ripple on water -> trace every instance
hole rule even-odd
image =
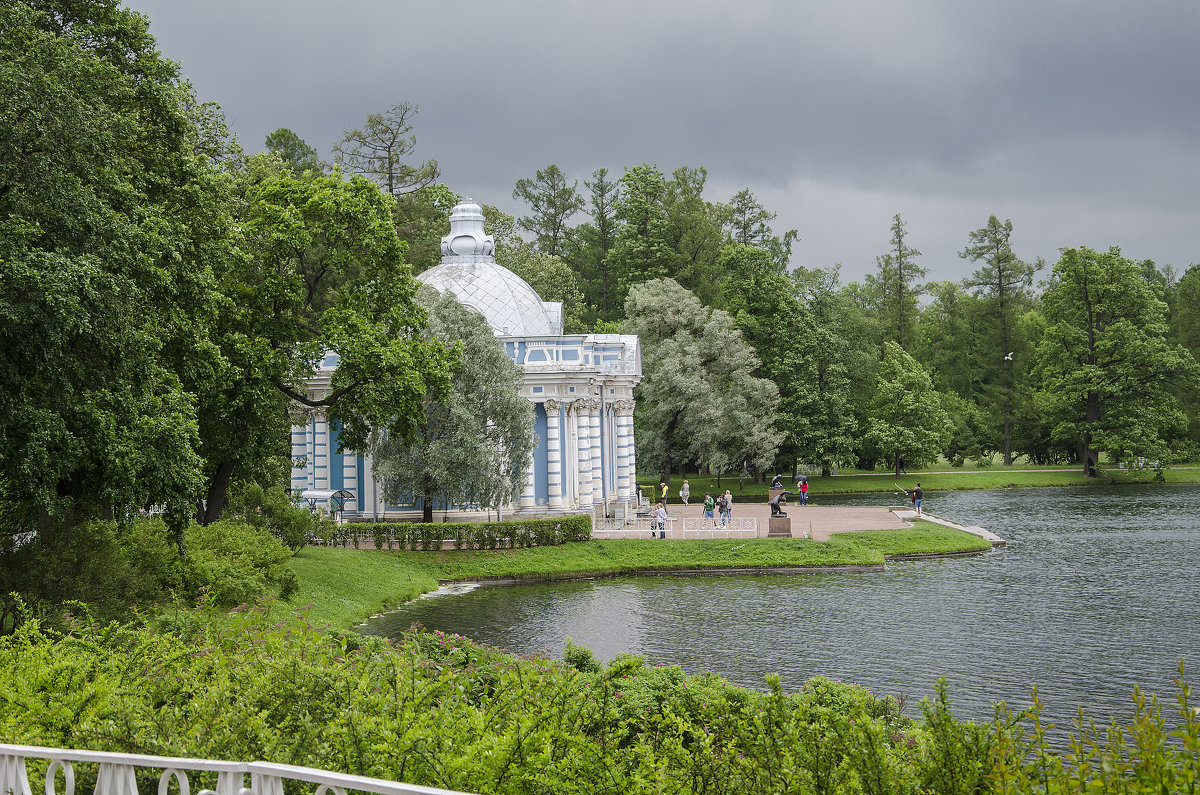
[[[522,654],[546,650],[559,656],[567,637],[608,660],[622,651],[642,655],[651,663],[677,663],[691,671],[713,670],[737,685],[762,688],[764,674],[778,671],[786,689],[797,689],[813,674],[859,682],[875,691],[914,698],[932,694],[937,677],[946,675],[957,715],[990,719],[992,699],[1026,707],[1034,683],[1047,706],[1046,714],[1062,727],[1069,726],[1079,703],[1099,722],[1128,712],[1134,685],[1158,692],[1166,706],[1173,704],[1173,678],[1179,658],[1200,659],[1200,508],[1200,486],[1103,488],[929,493],[928,510],[959,522],[987,527],[1006,538],[1010,546],[976,558],[891,564],[884,573],[698,578],[636,578],[465,590],[462,594],[416,602],[371,622],[367,631],[395,635],[417,620],[428,627],[461,634]],[[870,495],[857,501],[872,505],[884,498]]]

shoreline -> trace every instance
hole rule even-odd
[[[359,626],[368,619],[449,584],[503,585],[608,578],[622,576],[728,576],[766,574],[793,575],[828,573],[864,573],[884,571],[888,563],[962,557],[990,551],[995,547],[977,534],[931,522],[910,525],[905,528],[836,533],[825,543],[806,539],[694,540],[649,543],[644,540],[596,540],[563,546],[475,551],[415,551],[305,547],[288,564],[302,583],[292,605],[306,605],[310,622],[337,631]],[[277,602],[280,611],[293,609]]]
[[[884,564],[853,564],[818,566],[803,566],[723,567],[719,566],[685,569],[655,568],[560,574],[534,574],[522,576],[438,579],[439,587],[457,585],[475,585],[479,587],[499,587],[556,582],[572,582],[630,577],[701,576],[719,577],[725,576],[844,574],[882,572],[887,570],[886,563],[901,562],[913,562],[971,557],[987,554],[991,549],[886,555]]]

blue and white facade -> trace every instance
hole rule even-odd
[[[525,485],[516,503],[507,509],[521,513],[574,512],[602,505],[626,503],[635,497],[633,390],[642,377],[639,339],[632,335],[563,335],[562,304],[542,301],[530,285],[494,261],[494,239],[484,234],[484,220],[479,207],[468,199],[452,210],[450,234],[442,240],[442,263],[416,276],[417,280],[455,295],[460,302],[479,311],[485,317],[508,354],[525,371],[521,393],[534,404],[538,444],[526,468]],[[342,489],[351,493],[342,515],[354,519],[395,519],[420,510],[418,505],[386,505],[369,456],[349,451],[337,453],[337,430],[320,412],[297,407],[292,430],[293,492]],[[326,395],[337,358],[330,354],[307,384],[311,397]]]

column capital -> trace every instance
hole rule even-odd
[[[631,399],[622,399],[611,402],[618,413],[632,414],[635,408],[635,401]]]
[[[547,398],[543,403],[544,409],[548,415],[552,413],[557,414],[559,411],[562,404],[559,400],[552,398]]]

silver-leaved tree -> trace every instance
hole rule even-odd
[[[422,498],[425,522],[433,521],[433,504],[498,508],[514,500],[523,486],[525,468],[536,444],[532,404],[518,393],[523,374],[506,354],[482,315],[458,302],[453,296],[421,285],[417,300],[429,310],[428,336],[458,347],[461,362],[453,377],[452,388],[443,399],[432,393],[425,398],[426,421],[410,443],[399,437],[376,432],[371,439],[370,451],[389,500],[400,501]]]
[[[743,338],[728,313],[704,306],[696,296],[671,279],[656,279],[631,288],[626,303],[627,318],[621,330],[639,335],[642,347],[644,379],[637,389],[636,425],[638,470],[668,475],[672,468],[696,462],[718,472],[741,468],[745,461],[762,470],[772,466],[779,444],[779,433],[775,427],[779,396],[774,382],[752,375],[761,364],[754,350]]]

